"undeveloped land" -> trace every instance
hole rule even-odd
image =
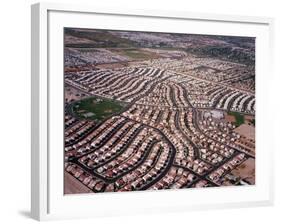
[[[250,158],[247,160],[239,166],[232,171],[232,175],[233,174],[238,177],[238,176],[240,177],[251,184],[251,185],[255,184],[255,160],[252,158]]]
[[[91,193],[92,191],[75,178],[68,173],[66,172],[64,172],[64,193],[67,194],[87,193]]]

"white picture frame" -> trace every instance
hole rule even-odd
[[[208,14],[202,13],[157,11],[151,10],[99,9],[93,6],[87,6],[44,3],[32,4],[32,8],[32,132],[31,201],[31,214],[34,219],[41,220],[109,216],[132,214],[145,214],[157,212],[172,212],[185,211],[193,209],[203,209],[241,207],[269,205],[273,203],[273,149],[269,133],[267,132],[270,112],[267,99],[265,93],[270,89],[270,76],[272,76],[273,22],[273,18]],[[176,191],[144,192],[93,194],[89,195],[85,194],[72,196],[63,196],[61,187],[63,183],[63,137],[62,126],[63,110],[60,106],[64,99],[59,97],[63,92],[63,49],[62,26],[75,27],[156,31],[154,30],[176,32],[188,25],[192,33],[231,35],[254,35],[257,39],[256,64],[256,75],[257,121],[256,142],[257,154],[256,171],[257,181],[255,186],[242,188],[231,187],[227,188],[189,189]],[[182,32],[186,32],[183,28]]]

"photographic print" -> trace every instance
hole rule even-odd
[[[64,28],[64,173],[64,194],[70,194],[175,189],[255,185],[255,37],[250,37],[148,32],[71,28]]]

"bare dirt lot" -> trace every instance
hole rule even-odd
[[[64,172],[64,193],[67,194],[87,193],[91,193],[92,191],[75,178],[68,173],[66,172]]]
[[[245,124],[240,125],[237,129],[236,127],[235,132],[239,133],[241,135],[245,136],[246,138],[255,140],[255,127]]]
[[[236,120],[234,116],[232,115],[228,115],[226,112],[225,115],[225,120],[228,122],[234,123]]]
[[[82,92],[68,85],[65,85],[65,98],[66,102],[75,101],[85,97],[85,94]]]
[[[251,158],[250,158],[244,162],[232,171],[232,175],[233,174],[238,177],[240,177],[251,184],[255,184],[255,160]]]

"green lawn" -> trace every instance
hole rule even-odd
[[[244,115],[243,115],[238,112],[228,112],[228,114],[234,116],[236,121],[235,124],[237,127],[241,125],[242,124],[244,124],[245,120],[244,119]]]
[[[114,100],[98,98],[99,97],[93,97],[85,99],[84,99],[74,103],[72,109],[73,107],[73,111],[78,117],[83,118],[87,118],[92,120],[96,120],[100,121],[111,115],[120,111],[124,108],[125,105],[118,102]]]

